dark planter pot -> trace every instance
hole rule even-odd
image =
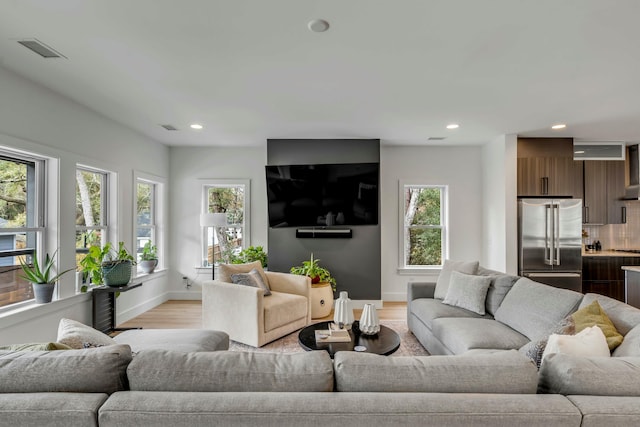
[[[50,303],[52,299],[55,287],[55,283],[42,283],[40,284],[32,283],[35,298],[35,302],[39,304]]]
[[[131,278],[132,263],[129,261],[116,261],[118,262],[108,263],[102,265],[102,273],[104,284],[108,286],[119,287],[128,284]]]
[[[148,274],[152,273],[155,269],[158,263],[158,262],[157,258],[156,260],[143,260],[139,262],[140,267],[143,272]]]

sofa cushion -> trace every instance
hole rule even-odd
[[[53,351],[49,352],[43,351],[0,352],[0,393],[76,392],[81,393],[110,393],[127,389],[126,370],[127,366],[132,359],[130,347],[126,345],[112,345],[99,348],[79,350]]]
[[[109,396],[103,393],[43,393],[0,393],[0,425],[5,426],[18,427],[22,426],[63,427],[71,426],[98,427],[98,412]]]
[[[466,274],[453,271],[451,274],[450,284],[446,295],[442,302],[445,304],[455,306],[466,309],[481,315],[485,315],[485,303],[488,289],[491,283],[491,277],[486,277]]]
[[[446,295],[449,285],[451,272],[455,271],[467,274],[475,274],[478,268],[479,262],[477,261],[470,262],[460,261],[445,260],[437,280],[434,295],[435,298],[440,299],[444,299]]]
[[[630,331],[625,335],[622,343],[616,348],[612,354],[613,357],[640,357],[640,324]]]
[[[516,351],[506,351],[492,354],[475,354],[471,356],[410,356],[388,357],[372,354],[348,352],[336,352],[334,360],[335,367],[336,389],[340,392],[393,392],[452,393],[535,393],[537,385],[537,371],[531,362]]]
[[[255,268],[261,276],[265,284],[269,287],[269,281],[260,261],[254,261],[254,262],[242,264],[219,264],[218,273],[218,280],[225,282],[232,283],[231,275],[241,273],[248,273]]]
[[[599,304],[612,322],[617,330],[624,336],[632,329],[636,326],[640,324],[640,309],[634,307],[612,298],[597,294],[589,293],[584,296],[579,308],[582,308],[590,304],[595,300],[597,300]]]
[[[547,356],[541,366],[540,371],[538,389],[538,393],[554,393],[566,395],[632,396],[640,396],[640,358],[634,358],[630,357],[620,358],[584,357],[560,353],[555,353]]]
[[[53,342],[48,342],[46,343],[31,343],[15,344],[0,346],[0,350],[23,351],[47,351],[64,350],[68,350],[72,348],[64,344]]]
[[[276,392],[280,391],[301,392],[324,392],[333,390],[333,364],[327,351],[317,351],[297,353],[268,353],[227,351],[186,353],[163,350],[142,350],[134,359],[127,370],[131,390],[150,391],[230,392],[235,391],[250,392],[265,391]]]
[[[442,301],[437,299],[422,298],[411,301],[410,310],[413,315],[414,315],[431,330],[433,328],[432,323],[434,319],[441,318],[455,318],[459,317],[482,318],[479,314],[457,307],[447,305],[442,303]],[[485,317],[492,317],[485,314]]]
[[[186,352],[227,350],[229,347],[229,336],[225,332],[201,329],[132,329],[120,333],[113,338],[117,343],[129,345],[134,353],[148,349],[155,349],[170,350]]]
[[[257,269],[253,268],[249,273],[236,273],[231,275],[231,279],[232,283],[247,286],[256,287],[262,289],[265,297],[271,295],[271,291],[268,285],[264,281],[259,273]]]
[[[556,353],[573,354],[571,355],[590,357],[610,357],[610,353],[605,335],[597,325],[586,328],[574,335],[567,335],[551,334],[548,341],[542,356],[542,361],[551,354]]]
[[[439,339],[453,354],[461,354],[473,349],[499,349],[503,350],[518,349],[530,340],[526,337],[516,331],[501,323],[491,319],[471,318],[440,318],[434,320],[432,331],[435,337]]]
[[[116,343],[111,337],[91,327],[77,321],[70,319],[62,318],[58,324],[57,342],[64,344],[75,349],[81,349],[85,348],[84,344],[87,343],[95,345],[111,345]]]
[[[506,296],[495,314],[495,319],[526,336],[532,341],[549,335],[555,326],[566,316],[576,310],[583,297],[580,293],[539,283],[526,278],[520,278]]]
[[[265,333],[282,326],[289,324],[298,319],[307,317],[307,307],[308,301],[304,296],[293,294],[272,291],[272,295],[268,298],[263,298],[264,310],[264,323]]]
[[[583,417],[580,427],[600,427],[604,426],[621,427],[634,427],[640,425],[640,402],[638,397],[630,396],[599,396],[571,395],[566,398],[579,409]]]
[[[494,316],[507,294],[512,288],[515,283],[520,279],[520,277],[510,275],[502,274],[500,275],[491,275],[491,283],[488,290],[486,298],[486,312]]]

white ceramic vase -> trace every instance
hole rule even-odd
[[[368,303],[364,305],[361,317],[359,323],[359,327],[361,334],[368,335],[373,335],[377,334],[380,330],[380,323],[378,318],[376,309],[374,304]]]
[[[354,315],[350,300],[346,291],[341,291],[339,298],[335,301],[334,314],[334,323],[342,329],[350,329],[354,321]]]

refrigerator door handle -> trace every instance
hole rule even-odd
[[[544,251],[544,263],[547,265],[553,265],[553,225],[552,204],[545,204],[545,228]]]
[[[553,246],[555,253],[553,259],[553,265],[560,265],[560,205],[554,205],[554,214],[553,218],[554,222],[553,233]]]

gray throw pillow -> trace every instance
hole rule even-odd
[[[491,283],[491,278],[486,276],[477,276],[460,273],[456,271],[452,271],[450,277],[450,281],[447,293],[442,303],[463,308],[481,315],[485,315],[485,303],[488,289]]]
[[[459,261],[445,260],[441,271],[436,283],[434,294],[434,298],[439,299],[444,299],[447,293],[450,280],[451,272],[456,271],[462,273],[475,275],[479,265],[478,261],[469,262]]]
[[[264,292],[264,296],[270,296],[271,294],[270,288],[268,286],[263,280],[260,274],[257,269],[253,269],[248,273],[239,273],[231,275],[231,279],[232,283],[247,286],[261,288]]]

